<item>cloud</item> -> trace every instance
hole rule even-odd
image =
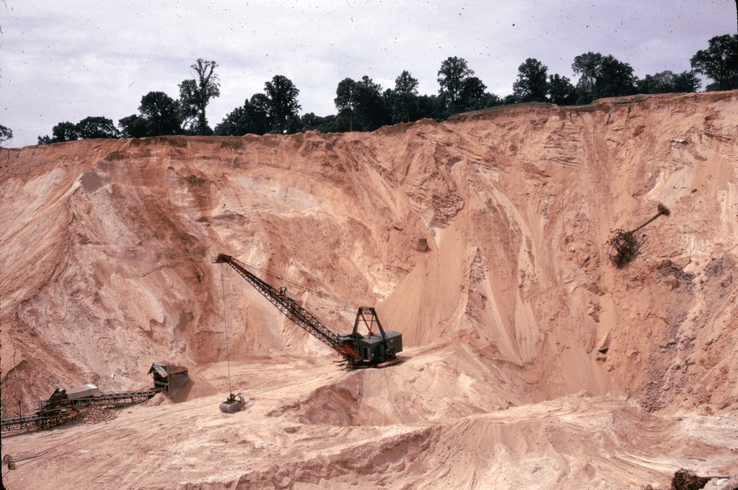
[[[689,68],[689,58],[713,36],[735,32],[735,4],[729,1],[659,2],[616,1],[607,3],[577,0],[561,3],[526,0],[511,2],[468,1],[464,2],[431,1],[329,0],[245,1],[217,0],[206,3],[189,1],[151,2],[136,0],[113,6],[90,0],[9,0],[0,38],[0,89],[3,95],[0,123],[14,130],[13,146],[31,145],[60,121],[76,122],[88,116],[104,116],[114,120],[136,113],[141,97],[150,91],[163,91],[176,99],[180,82],[194,76],[189,67],[198,58],[217,61],[222,95],[207,107],[211,127],[255,93],[263,92],[264,82],[279,74],[289,77],[300,90],[301,111],[325,115],[336,112],[333,103],[337,84],[346,77],[357,79],[366,75],[390,89],[403,69],[419,80],[421,94],[438,93],[437,72],[443,60],[450,56],[463,57],[492,93],[503,96],[511,93],[519,65],[528,57],[539,59],[552,72],[572,78],[571,65],[575,56],[590,51],[609,54],[632,65],[639,76],[668,69],[678,73]]]

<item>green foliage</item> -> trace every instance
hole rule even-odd
[[[53,136],[51,140],[52,143],[71,141],[79,139],[79,134],[77,130],[76,125],[72,123],[67,121],[68,122],[62,122],[58,124],[52,128],[52,134]]]
[[[338,84],[334,101],[339,113],[339,118],[344,122],[348,117],[349,131],[353,131],[353,117],[356,105],[357,91],[357,84],[352,78],[346,78]],[[341,126],[346,125],[342,121]]]
[[[445,110],[443,106],[443,101],[437,95],[422,95],[418,97],[418,115],[417,119],[430,118],[437,120],[441,120],[445,118]]]
[[[56,143],[77,140],[79,136],[76,125],[70,122],[60,122],[52,128],[52,137],[47,136],[38,136],[38,144],[45,144]]]
[[[462,58],[454,57],[450,57],[443,61],[438,73],[437,81],[440,86],[439,97],[443,98],[446,108],[453,113],[458,113],[463,90],[464,90],[465,81],[475,73],[469,68],[467,62]]]
[[[215,134],[223,136],[227,135],[236,136],[242,136],[245,134],[253,134],[262,135],[267,133],[273,126],[269,114],[270,101],[266,95],[262,94],[254,94],[250,100],[246,99],[243,106],[235,109],[225,117],[223,121],[215,127]]]
[[[672,83],[672,92],[681,93],[691,93],[698,92],[701,87],[701,82],[694,71],[686,71],[674,75]]]
[[[0,125],[0,144],[4,144],[5,142],[10,141],[13,137],[13,131],[9,128],[6,127],[2,125]]]
[[[246,125],[245,112],[245,107],[237,107],[232,111],[226,115],[224,119],[214,127],[214,134],[220,136],[242,136],[248,132],[241,129]],[[244,105],[249,104],[248,98]]]
[[[254,94],[250,101],[250,105],[244,106],[250,122],[248,126],[252,133],[257,134],[266,134],[273,125],[270,120],[270,102],[268,97],[264,94]]]
[[[215,128],[215,134],[222,135],[264,134],[268,132],[282,134],[315,129],[324,132],[351,131],[372,131],[386,124],[415,121],[424,118],[432,118],[439,121],[461,112],[483,110],[500,104],[550,102],[561,105],[589,103],[598,98],[620,96],[641,93],[693,92],[700,89],[700,81],[695,74],[700,73],[716,81],[706,88],[712,90],[738,88],[738,35],[711,38],[709,49],[697,53],[691,60],[693,70],[677,74],[666,71],[637,80],[630,65],[612,57],[590,52],[575,57],[572,69],[579,79],[575,88],[567,77],[556,74],[548,76],[546,65],[530,57],[518,67],[518,77],[513,86],[513,93],[503,99],[486,91],[487,87],[474,73],[463,58],[450,57],[443,61],[438,72],[439,94],[428,96],[418,94],[418,80],[405,70],[396,78],[394,88],[385,90],[366,75],[359,82],[347,77],[338,84],[334,101],[338,114],[322,117],[309,113],[299,118],[298,113],[301,107],[297,99],[300,92],[288,78],[278,74],[264,84],[264,93],[254,95],[226,116]],[[206,118],[206,108],[210,100],[220,95],[220,82],[216,72],[217,62],[199,59],[191,67],[196,77],[179,83],[180,97],[177,102],[162,92],[150,92],[142,98],[138,113],[119,120],[122,135],[129,138],[174,134],[208,135],[213,133]],[[119,132],[108,118],[85,118],[76,125],[69,122],[60,123],[53,128],[52,136],[38,136],[39,145],[88,138],[115,138]],[[12,137],[12,131],[0,125],[0,144]]]
[[[701,83],[699,79],[693,71],[686,71],[680,74],[675,74],[668,70],[652,75],[647,75],[642,79],[637,80],[636,84],[638,93],[645,94],[650,94],[695,92],[699,90]]]
[[[633,69],[629,64],[620,62],[611,55],[603,56],[599,53],[590,52],[576,57],[572,66],[573,73],[581,75],[577,86],[578,104],[587,104],[598,98],[631,95],[636,93],[635,83],[636,79],[633,73]]]
[[[339,112],[337,123],[340,131],[372,131],[392,121],[386,109],[381,86],[375,83],[367,76],[363,76],[361,81],[357,82],[350,78],[343,79],[338,85],[334,102]]]
[[[575,103],[577,98],[576,90],[567,77],[556,74],[549,76],[548,83],[549,102],[559,105],[571,105]]]
[[[408,71],[404,71],[395,79],[395,88],[386,90],[383,96],[391,124],[416,121],[425,118],[433,118],[439,120],[446,119],[447,113],[440,98],[434,95],[429,96],[419,95],[417,90],[419,83]],[[475,93],[475,82],[473,81],[467,85],[466,98],[470,100]]]
[[[473,77],[474,71],[469,68],[465,59],[456,57],[449,57],[443,62],[439,71],[437,80],[440,86],[438,100],[441,109],[436,119],[444,119],[452,115],[467,111],[480,110],[500,103],[500,99],[494,95],[486,93],[486,87],[479,78]]]
[[[592,102],[595,97],[595,86],[599,72],[598,68],[602,59],[602,54],[589,52],[576,57],[572,66],[573,73],[581,76],[576,87],[578,98],[577,103],[584,104]]]
[[[140,138],[150,136],[148,128],[147,120],[140,116],[135,114],[119,119],[118,125],[121,129],[121,135],[125,138]]]
[[[622,96],[631,95],[635,93],[635,83],[636,79],[633,73],[633,69],[629,64],[620,62],[610,55],[603,58],[598,79],[595,85],[596,91],[596,98]]]
[[[457,108],[459,112],[478,110],[485,108],[487,102],[485,96],[486,85],[477,77],[468,77],[463,82],[459,100],[457,102]]]
[[[331,115],[323,117],[318,116],[313,113],[307,113],[300,118],[300,120],[302,127],[301,131],[317,130],[322,133],[338,132],[337,119],[336,115]]]
[[[415,121],[419,113],[417,88],[419,83],[408,71],[404,71],[395,79],[395,89],[389,91],[388,96],[392,123],[406,122]]]
[[[141,98],[141,104],[138,109],[143,118],[147,121],[147,128],[150,135],[173,135],[182,133],[180,117],[180,108],[179,103],[163,92],[150,92]]]
[[[141,98],[141,104],[138,109],[140,115],[132,115],[118,120],[122,135],[127,138],[136,138],[163,135],[182,134],[180,104],[163,92],[150,92]]]
[[[706,91],[726,90],[730,90],[738,88],[738,34],[734,35],[729,35],[717,36],[710,39],[707,50],[699,50],[690,60],[691,66],[696,73],[702,74],[715,81],[706,87]]]
[[[215,127],[215,134],[241,136],[245,134],[256,134],[260,135],[270,132],[279,134],[294,133],[301,129],[303,125],[297,113],[301,107],[297,100],[299,91],[289,79],[281,75],[277,75],[270,81],[265,82],[265,94],[253,94],[250,100],[246,100],[243,106],[235,109],[225,117],[223,121]]]
[[[411,75],[406,69],[395,79],[395,87],[394,91],[398,94],[411,95],[417,96],[418,94],[417,89],[419,84],[418,80]]]
[[[75,124],[68,122],[62,122],[54,126],[52,130],[53,137],[45,136],[38,136],[38,145],[71,141],[81,139],[112,138],[118,138],[120,135],[112,120],[104,117],[88,117]]]
[[[280,75],[275,75],[272,80],[265,83],[265,91],[268,102],[268,110],[269,118],[272,124],[271,131],[279,134],[296,132],[296,127],[295,120],[298,116],[298,111],[301,107],[297,100],[300,91],[294,86],[293,82],[284,76]]]
[[[79,122],[75,127],[79,139],[94,139],[117,138],[119,137],[119,133],[112,120],[104,117],[87,117]]]
[[[524,63],[519,66],[517,80],[513,85],[513,94],[518,102],[548,102],[547,95],[549,88],[547,82],[547,67],[537,60],[529,57]]]
[[[220,96],[220,85],[218,76],[214,71],[218,64],[213,61],[207,61],[200,58],[191,66],[198,78],[185,80],[179,84],[180,92],[180,102],[184,119],[185,133],[196,135],[203,135],[214,134],[211,128],[207,125],[206,108],[210,100]]]

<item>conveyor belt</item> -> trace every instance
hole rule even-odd
[[[141,403],[153,397],[158,392],[152,389],[144,391],[124,392],[105,394],[99,396],[79,398],[80,399],[70,400],[70,407],[75,408],[80,408],[92,406],[103,407],[121,407]]]
[[[8,418],[0,420],[0,430],[5,431],[24,429],[45,429],[59,425],[77,416],[81,409],[92,407],[119,408],[144,402],[153,397],[158,391],[152,390],[111,393],[65,401],[64,406],[48,407],[46,402],[41,402],[36,413],[29,415]]]

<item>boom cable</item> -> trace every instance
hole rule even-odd
[[[223,302],[224,317],[225,331],[226,349],[227,353],[227,368],[228,372],[229,392],[231,399],[233,396],[231,384],[230,367],[230,363],[228,341],[228,335],[227,330],[228,324],[227,313],[227,309],[225,303],[224,275],[221,267],[221,291]]]

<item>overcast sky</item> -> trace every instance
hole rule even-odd
[[[88,116],[104,116],[114,121],[137,112],[141,97],[151,91],[163,91],[176,100],[180,81],[195,77],[190,67],[197,58],[217,61],[222,95],[208,105],[208,122],[213,128],[231,111],[255,93],[263,92],[264,82],[276,75],[288,76],[300,91],[301,114],[311,112],[321,116],[336,113],[333,101],[338,83],[347,76],[357,80],[366,74],[385,88],[393,88],[395,78],[405,69],[420,81],[419,92],[428,95],[438,93],[437,73],[443,60],[452,56],[463,57],[490,91],[501,97],[511,93],[518,66],[528,58],[536,58],[548,67],[549,74],[558,73],[576,81],[571,69],[574,57],[592,50],[630,64],[638,77],[667,70],[677,73],[690,69],[689,60],[699,49],[706,49],[710,37],[736,33],[735,0],[582,1],[498,0],[471,1],[349,0],[291,1],[171,0],[167,2],[132,0],[120,3],[84,0],[0,0],[0,70],[1,124],[13,130],[15,136],[6,146],[35,145],[39,135],[51,135],[52,127],[63,120],[75,123]]]

